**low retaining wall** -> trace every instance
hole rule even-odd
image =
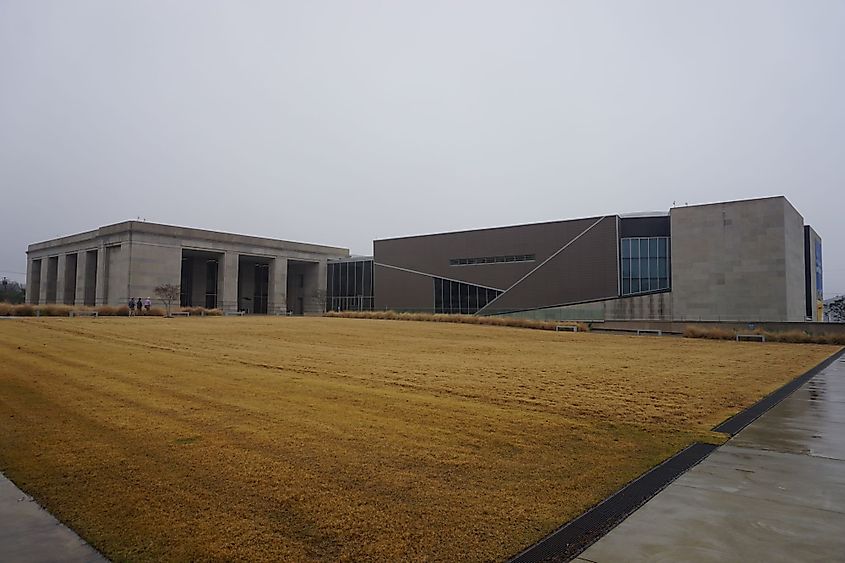
[[[708,328],[718,328],[745,331],[759,329],[771,332],[779,332],[802,331],[811,335],[832,334],[845,334],[845,323],[801,322],[751,322],[693,321],[628,320],[608,320],[592,325],[596,328],[615,330],[623,330],[652,329],[670,333],[683,333],[687,327],[691,326]]]

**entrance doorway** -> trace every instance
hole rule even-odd
[[[267,314],[269,310],[270,263],[272,259],[262,257],[240,256],[238,266],[238,310],[251,314]]]
[[[220,288],[219,277],[222,254],[195,250],[183,250],[182,255],[180,286],[180,306],[185,307],[204,307],[210,309],[217,308]]]

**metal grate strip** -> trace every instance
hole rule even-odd
[[[575,557],[613,528],[638,508],[689,469],[700,462],[718,446],[707,444],[695,443],[650,470],[580,516],[564,525],[545,538],[511,559],[511,563],[532,563],[549,560],[558,561],[568,561]]]
[[[839,359],[845,352],[845,347],[822,362],[744,410],[732,416],[713,428],[714,431],[734,435],[787,397],[819,373]]]

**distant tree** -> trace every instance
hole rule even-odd
[[[19,304],[25,302],[25,287],[20,283],[4,277],[0,280],[0,302],[5,302],[15,304]]]
[[[845,322],[845,296],[840,296],[833,299],[827,306],[830,320],[836,322]]]
[[[171,308],[173,301],[180,299],[180,286],[172,284],[163,284],[156,287],[154,290],[155,295],[162,301],[165,306],[167,318],[171,316]]]

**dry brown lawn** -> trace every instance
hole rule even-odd
[[[543,332],[509,328],[414,322],[316,318],[112,319],[31,319],[0,322],[0,470],[109,557],[118,560],[500,560],[521,550],[658,462],[696,440],[720,440],[709,428],[835,352],[835,347]]]

